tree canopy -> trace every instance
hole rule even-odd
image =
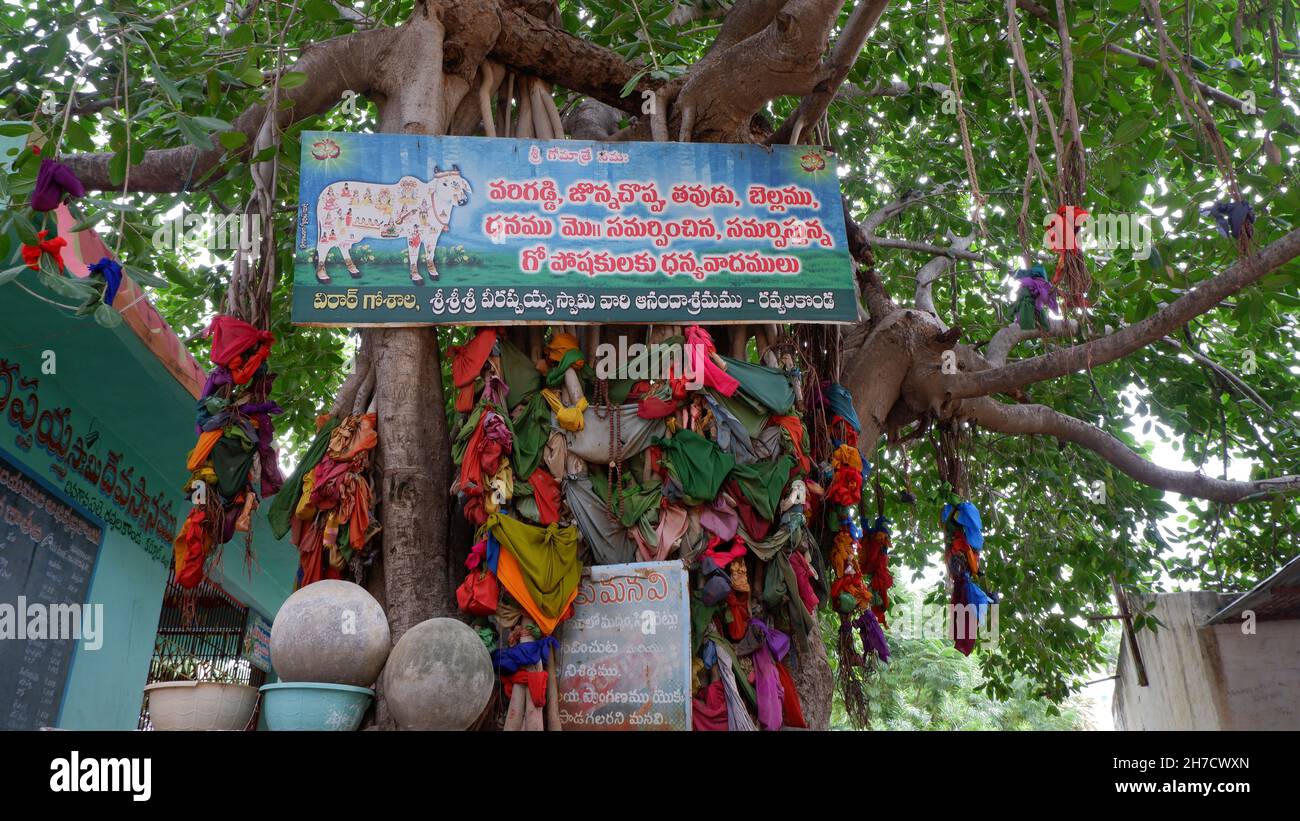
[[[1060,701],[1104,665],[1105,637],[1085,616],[1111,610],[1112,583],[1142,591],[1174,583],[1241,590],[1295,553],[1300,452],[1297,318],[1300,308],[1297,64],[1300,48],[1294,0],[1009,0],[898,2],[802,0],[600,1],[242,0],[20,0],[0,6],[0,134],[25,135],[74,169],[92,191],[79,204],[198,356],[206,320],[228,301],[235,262],[227,251],[153,243],[159,220],[177,213],[239,214],[257,197],[273,221],[269,312],[283,444],[290,454],[303,447],[340,389],[355,342],[343,331],[291,326],[289,310],[300,133],[306,129],[375,130],[393,79],[366,75],[404,47],[396,36],[432,6],[449,34],[441,59],[449,77],[476,71],[472,26],[489,21],[488,55],[550,82],[569,136],[597,139],[796,140],[833,148],[858,249],[866,322],[842,337],[845,378],[881,447],[875,455],[899,564],[918,569],[941,562],[940,510],[951,474],[936,467],[942,437],[957,432],[967,494],[985,515],[988,584],[1003,597],[1001,643],[981,660],[991,693],[1011,698],[1021,680]],[[1017,271],[1041,263],[1051,277],[1059,257],[1043,240],[1046,222],[1062,205],[1150,220],[1152,245],[1145,259],[1128,248],[1085,247],[1088,310],[1065,306],[1031,331],[1016,325]],[[18,229],[38,165],[24,154],[0,179],[0,196],[14,203],[0,218],[0,292],[24,284],[74,308],[84,293],[61,293],[22,272],[9,231]],[[1248,241],[1225,236],[1208,210],[1234,200],[1249,202],[1256,219]],[[640,114],[645,90],[672,103],[662,124]],[[482,133],[472,111],[467,125],[445,112],[449,128]],[[944,349],[957,351],[958,374],[940,371]]]

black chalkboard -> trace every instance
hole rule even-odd
[[[80,632],[82,611],[102,539],[102,526],[0,454],[0,730],[35,729],[56,724],[77,639],[64,637],[74,620]],[[92,626],[102,642],[103,625],[95,612]],[[77,608],[50,608],[59,604],[76,604]],[[46,638],[29,638],[43,629]],[[32,605],[43,613],[35,617]]]

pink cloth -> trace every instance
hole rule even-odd
[[[688,355],[692,364],[693,374],[702,375],[702,383],[728,397],[732,396],[739,387],[739,382],[728,374],[714,362],[710,354],[717,352],[709,332],[696,324],[687,328]]]
[[[704,529],[723,541],[731,541],[736,535],[739,524],[739,517],[735,510],[720,497],[709,504],[700,508],[700,524]]]
[[[714,540],[706,549],[703,555],[713,560],[719,568],[724,568],[733,561],[745,555],[747,551],[745,545],[738,540],[731,548],[721,551],[715,549],[716,545],[722,542]]]
[[[652,555],[649,551],[648,546],[638,539],[638,548],[643,561],[663,561],[669,553],[674,543],[684,536],[689,524],[688,510],[676,505],[668,504],[661,509],[657,530],[656,549]]]

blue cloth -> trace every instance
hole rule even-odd
[[[547,636],[537,641],[522,643],[510,648],[500,648],[491,652],[493,668],[500,675],[510,675],[521,669],[530,665],[544,662],[547,657],[548,651],[558,649],[558,640],[553,636]]]
[[[861,432],[860,422],[854,406],[852,397],[848,390],[838,383],[831,383],[825,393],[826,400],[832,413],[845,419],[856,432]]]
[[[966,539],[971,548],[977,551],[981,550],[984,542],[982,531],[982,524],[979,512],[973,503],[967,501],[961,503],[955,507],[950,504],[946,504],[943,509],[941,518],[946,525],[954,510],[956,523],[963,528]]]
[[[103,299],[104,303],[111,306],[120,287],[122,279],[122,269],[119,263],[108,257],[104,257],[98,262],[88,267],[90,271],[103,277],[107,285]]]
[[[965,582],[966,586],[966,605],[975,605],[977,618],[982,621],[985,617],[987,609],[990,604],[996,603],[996,599],[987,594],[972,580],[968,576]]]
[[[700,653],[700,657],[706,669],[712,669],[717,662],[717,649],[712,640],[706,640]]]
[[[488,568],[495,574],[497,570],[500,552],[500,544],[489,528],[486,539],[485,562]]]

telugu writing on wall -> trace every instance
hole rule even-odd
[[[850,322],[857,310],[835,165],[821,149],[680,143],[624,143],[609,145],[582,142],[308,132],[304,135],[295,270],[294,321],[315,324],[578,322],[787,321]]]
[[[584,573],[571,618],[562,625],[558,658],[560,716],[563,727],[593,730],[614,729],[689,730],[691,726],[690,664],[690,628],[687,574],[679,561],[589,567]]]

